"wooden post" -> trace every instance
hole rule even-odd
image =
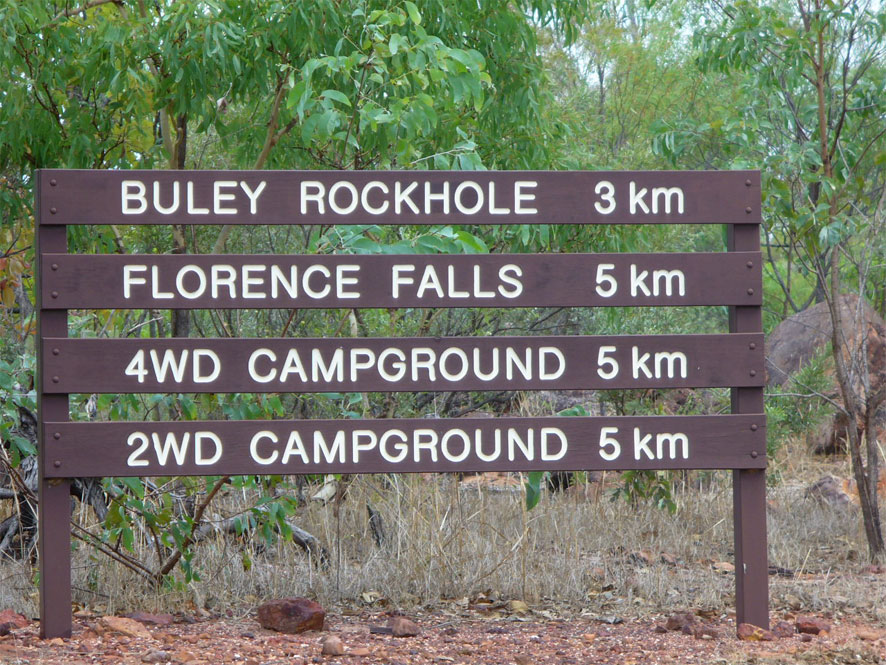
[[[766,510],[766,470],[745,469],[733,471],[733,499],[736,599],[736,624],[748,623],[767,629],[769,625],[768,596],[768,566]],[[761,414],[761,421],[756,427],[763,428],[764,399],[762,386],[731,389],[732,412],[738,414]],[[729,225],[728,230],[729,251],[760,251],[760,225],[745,225]],[[730,332],[762,332],[762,311],[760,306],[737,306],[730,309]],[[761,266],[747,266],[754,270],[761,270]],[[765,448],[758,453],[765,456]],[[749,179],[747,186],[753,186]]]
[[[37,290],[38,314],[37,356],[38,360],[36,369],[39,451],[38,544],[40,583],[40,634],[42,638],[70,637],[72,629],[71,600],[71,539],[70,522],[71,510],[70,479],[47,479],[45,471],[54,461],[47,458],[45,440],[55,434],[45,430],[45,422],[61,422],[69,420],[69,398],[67,394],[45,394],[43,382],[43,371],[47,361],[42,352],[42,339],[46,337],[66,337],[68,324],[67,310],[46,310],[38,280]],[[53,266],[43,266],[44,253],[67,253],[67,232],[65,226],[44,226],[40,224],[41,216],[53,214],[55,209],[46,210],[41,204],[42,187],[54,187],[58,184],[53,176],[44,184],[42,174],[37,174],[37,246],[38,276]]]

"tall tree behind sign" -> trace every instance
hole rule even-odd
[[[872,362],[873,349],[868,344],[867,330],[865,297],[883,308],[883,232],[886,221],[886,191],[884,187],[886,88],[886,11],[877,3],[851,1],[832,3],[815,0],[793,4],[737,4],[726,7],[695,34],[703,71],[728,76],[737,83],[735,102],[722,108],[723,120],[715,125],[683,121],[661,137],[662,151],[685,164],[685,156],[701,145],[726,146],[716,161],[732,167],[748,162],[763,166],[764,215],[770,276],[779,293],[769,292],[775,308],[787,313],[802,310],[814,302],[827,302],[833,331],[832,348],[840,394],[839,408],[855,426],[846,430],[871,558],[886,556],[876,489],[880,465],[874,422],[886,396],[882,373]],[[862,298],[846,301],[845,294],[855,290]]]

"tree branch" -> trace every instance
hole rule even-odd
[[[216,483],[204,499],[199,505],[196,510],[189,534],[161,568],[154,575],[155,581],[159,581],[173,569],[184,554],[184,550],[190,546],[194,541],[197,529],[201,522],[204,514],[209,505],[224,485],[230,481],[231,476],[224,476],[216,481]]]
[[[49,27],[59,22],[63,19],[72,17],[95,7],[111,3],[122,5],[122,0],[91,0],[78,8],[67,9],[57,14],[46,27]]]
[[[285,83],[285,77],[281,76],[278,80],[270,116],[267,125],[266,137],[261,151],[252,169],[259,170],[263,169],[272,149],[286,133],[290,131],[297,123],[296,119],[290,120],[279,132],[277,131],[280,109],[287,87]],[[228,237],[232,229],[232,225],[224,225],[220,231],[212,250],[212,254],[219,254],[223,252]]]

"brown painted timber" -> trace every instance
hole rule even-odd
[[[762,284],[760,252],[725,253],[619,254],[539,254],[363,256],[337,255],[306,256],[204,255],[44,255],[47,271],[42,284],[44,306],[58,309],[219,308],[437,307],[650,306],[761,305]]]
[[[41,170],[42,224],[370,224],[625,224],[704,223],[759,224],[761,220],[760,171],[619,171],[615,172],[465,171],[145,171]],[[321,186],[326,195],[321,214],[319,202],[309,199]],[[460,193],[461,213],[455,203],[457,188],[465,182],[471,185]],[[683,212],[679,212],[675,187],[681,190]],[[407,204],[403,192],[416,183],[409,195]],[[446,213],[443,200],[433,196],[445,196],[449,209]],[[124,202],[124,182],[141,184],[127,186]],[[398,186],[400,195],[399,211],[396,207]]]
[[[48,474],[75,476],[144,476],[495,471],[764,468],[766,463],[765,418],[758,415],[416,419],[75,423],[45,423],[48,445]],[[195,443],[199,435],[202,464],[198,464]],[[543,439],[549,459],[541,459]],[[287,447],[292,451],[284,463]],[[566,451],[558,457],[565,441]]]
[[[420,338],[272,339],[43,339],[45,391],[64,393],[215,392],[446,391],[456,390],[593,389],[755,386],[763,385],[763,334],[710,335]],[[178,378],[172,373],[172,362],[181,367]],[[166,371],[162,382],[158,379],[166,358]],[[680,352],[686,360],[665,357]],[[143,364],[130,365],[140,353]],[[517,367],[516,358],[529,370]],[[218,364],[207,357],[217,354]],[[199,357],[196,370],[192,360]]]

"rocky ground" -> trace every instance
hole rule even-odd
[[[617,617],[562,617],[512,601],[510,606],[481,606],[402,617],[390,612],[350,611],[327,613],[324,629],[291,634],[263,628],[254,614],[244,617],[134,614],[131,618],[98,616],[79,611],[71,639],[40,640],[38,624],[8,612],[1,613],[0,663],[31,665],[56,663],[68,665],[165,663],[198,665],[233,664],[243,665],[370,664],[398,665],[480,663],[491,665],[675,664],[705,664],[845,663],[886,664],[886,630],[853,617],[834,618],[774,614],[772,633],[745,627],[740,633],[751,639],[738,639],[734,620],[727,616],[702,616],[693,612],[623,621]]]

